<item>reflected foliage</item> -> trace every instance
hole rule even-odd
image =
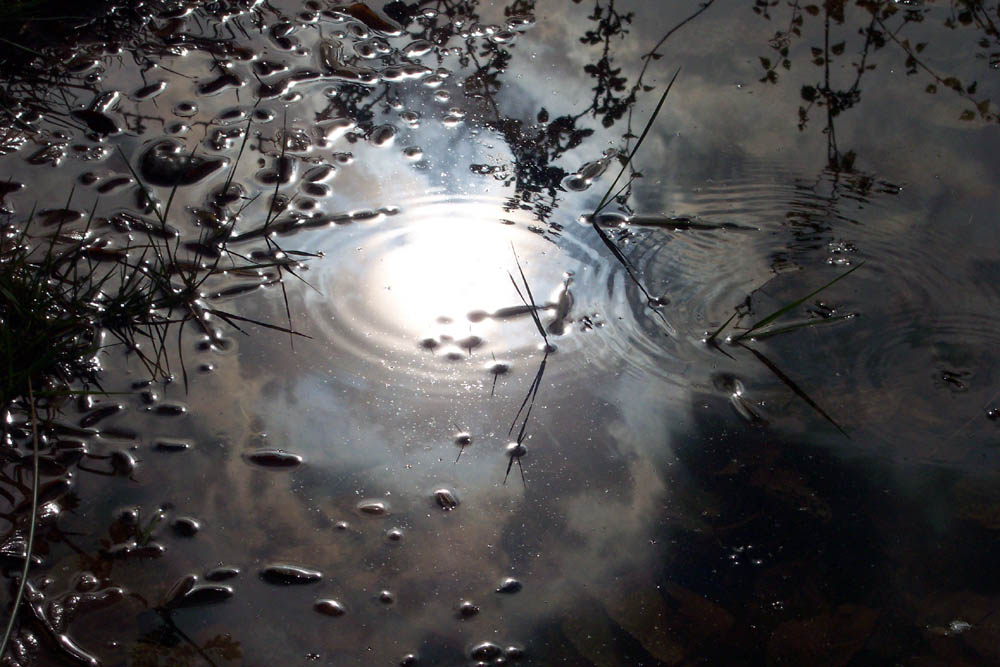
[[[820,4],[806,4],[776,0],[755,0],[753,11],[767,20],[782,24],[769,41],[770,53],[759,58],[763,73],[761,82],[778,83],[780,72],[790,70],[799,57],[806,56],[813,66],[823,71],[817,83],[802,86],[800,93],[799,128],[805,129],[814,110],[824,110],[829,120],[857,105],[861,99],[861,82],[865,73],[878,68],[902,65],[907,76],[917,78],[928,94],[947,93],[957,96],[966,103],[958,118],[964,121],[979,119],[988,122],[998,122],[997,106],[978,94],[978,80],[963,80],[936,65],[946,55],[934,49],[931,21],[940,21],[941,29],[966,33],[975,59],[983,61],[993,69],[1000,67],[1000,39],[995,20],[1000,17],[1000,5],[982,0],[955,0],[946,12],[932,3],[883,0],[828,0]],[[834,81],[836,72],[849,72],[844,81]]]

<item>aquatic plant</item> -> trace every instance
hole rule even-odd
[[[625,270],[630,280],[641,292],[651,307],[655,303],[654,298],[643,284],[634,267],[618,246],[601,227],[598,220],[599,215],[610,203],[616,199],[629,187],[636,176],[632,176],[625,186],[616,191],[615,189],[622,177],[629,168],[653,125],[670,91],[680,72],[679,68],[669,82],[630,153],[621,160],[621,167],[617,175],[592,213],[589,218],[591,226],[603,243]],[[670,335],[674,335],[675,331],[661,311],[653,309],[654,313],[661,321]]]
[[[749,352],[795,394],[815,411],[834,426],[846,437],[849,437],[845,430],[813,399],[776,364],[759,350],[747,344],[753,341],[784,334],[799,330],[854,318],[857,314],[851,313],[819,319],[815,318],[786,324],[776,324],[777,320],[784,316],[863,266],[863,261],[800,298],[783,305],[743,330],[726,338],[729,342]],[[745,315],[738,307],[731,316],[719,327],[708,335],[704,342],[729,356],[718,344],[719,336],[731,326],[735,320],[737,324]]]
[[[516,252],[512,245],[512,249],[524,290],[523,293],[512,273],[507,272],[518,295],[530,313],[537,330],[543,342],[544,353],[533,380],[514,418],[508,431],[508,436],[512,435],[519,419],[521,420],[517,436],[508,453],[509,460],[504,479],[505,484],[516,459],[521,475],[523,485],[525,481],[521,458],[525,452],[524,442],[527,426],[541,383],[546,367],[548,356],[552,348],[548,340],[547,334],[538,314],[539,307],[536,303]]]

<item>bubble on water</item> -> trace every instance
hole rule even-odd
[[[470,433],[464,432],[460,432],[455,435],[454,440],[455,444],[461,447],[464,447],[472,444],[473,439]]]
[[[275,114],[273,110],[266,108],[258,108],[253,111],[252,117],[254,122],[260,124],[268,123],[274,120]]]
[[[338,118],[332,120],[321,122],[315,126],[320,145],[325,146],[335,142],[357,127],[354,121],[344,118]]]
[[[529,29],[535,25],[535,17],[530,15],[516,15],[508,17],[506,23],[507,29],[521,31]]]
[[[396,542],[401,541],[403,536],[403,531],[398,528],[394,528],[386,532],[386,536],[388,540]]]
[[[605,172],[608,167],[618,156],[618,152],[613,150],[605,151],[605,156],[601,159],[586,163],[579,168],[575,173],[571,174],[564,178],[562,184],[564,188],[573,191],[584,191],[590,188],[594,181],[600,177]]]
[[[465,618],[470,618],[477,615],[480,611],[480,608],[472,602],[468,600],[463,600],[457,605],[458,616]]]
[[[430,76],[432,71],[428,68],[424,66],[411,64],[400,66],[392,66],[384,68],[381,73],[382,79],[388,82],[397,82],[408,79],[420,79]],[[394,102],[389,106],[399,106],[400,102]]]
[[[499,30],[490,37],[492,41],[499,44],[506,44],[515,40],[516,33],[510,30]]]
[[[519,660],[523,658],[525,654],[523,649],[519,646],[513,645],[508,645],[504,650],[505,657],[509,660],[514,661]]]
[[[336,174],[336,168],[331,165],[320,165],[310,169],[303,174],[303,180],[309,183],[319,183],[333,178]]]
[[[442,487],[433,491],[433,497],[437,505],[444,511],[450,511],[456,509],[459,504],[459,500],[453,491],[447,488]]]
[[[336,7],[332,11],[337,14],[356,19],[347,25],[349,30],[354,26],[363,27],[380,34],[392,37],[402,35],[403,27],[391,17],[370,7],[365,3],[357,2],[349,5]],[[367,30],[363,35],[367,38]]]
[[[385,148],[391,146],[394,141],[396,134],[396,128],[390,124],[385,124],[375,128],[372,132],[370,141],[375,147]]]
[[[301,184],[300,189],[303,194],[313,197],[323,198],[332,195],[332,190],[330,186],[322,183],[307,183],[309,182]]]
[[[400,667],[411,667],[418,664],[418,656],[413,653],[408,653],[401,658],[399,663]]]
[[[167,438],[160,438],[155,441],[153,447],[155,450],[163,452],[178,452],[185,451],[191,448],[191,443],[187,441]]]
[[[464,117],[451,114],[446,114],[442,119],[442,123],[445,127],[450,128],[454,127],[462,123]]]
[[[169,607],[175,609],[197,607],[222,603],[233,597],[234,591],[232,587],[219,584],[202,584],[193,587],[181,596],[173,601]]]
[[[405,111],[400,114],[400,119],[406,123],[412,128],[415,128],[419,126],[419,120],[421,115],[416,112],[410,111]]]
[[[215,95],[228,90],[241,87],[246,84],[243,79],[231,71],[227,71],[214,79],[198,84],[197,90],[200,95],[209,96]]]
[[[319,599],[314,602],[313,609],[317,612],[325,616],[338,617],[345,615],[347,611],[346,607],[339,601],[335,599]]]
[[[421,148],[416,146],[410,146],[403,149],[402,153],[406,159],[414,161],[420,160],[423,156],[423,152]]]
[[[522,583],[518,580],[512,577],[509,577],[502,579],[495,591],[498,593],[507,594],[511,594],[519,592],[522,588]]]
[[[369,499],[367,500],[363,500],[357,504],[356,509],[363,514],[373,516],[381,516],[388,515],[390,511],[388,504],[385,501],[376,499]]]
[[[492,660],[499,657],[503,654],[501,647],[491,642],[486,641],[473,646],[470,651],[470,657],[477,660]]]
[[[151,99],[164,92],[167,86],[167,81],[157,81],[144,86],[135,91],[132,96],[136,101]]]
[[[427,87],[432,89],[440,87],[444,82],[445,78],[438,75],[431,75],[423,80],[423,85]]]
[[[213,124],[227,125],[246,120],[248,116],[246,111],[238,107],[234,107],[221,112],[212,120]]]
[[[408,44],[401,49],[402,55],[409,58],[415,58],[423,56],[432,51],[434,47],[433,43],[423,39],[418,39]]]
[[[84,428],[93,426],[107,418],[117,414],[125,409],[125,406],[120,404],[113,404],[100,407],[87,414],[79,420],[79,425]]]
[[[522,443],[516,441],[507,444],[505,450],[507,457],[521,457],[526,455],[527,451],[525,445]]]
[[[303,566],[287,564],[273,564],[267,566],[260,571],[259,575],[266,582],[277,585],[298,585],[314,583],[320,581],[323,576],[321,572]]]
[[[443,90],[435,92],[433,97],[436,102],[444,104],[451,101],[451,96],[450,92]]]
[[[185,415],[188,411],[187,407],[183,404],[174,402],[165,402],[148,409],[154,414],[160,416],[175,417]]]
[[[196,518],[184,516],[186,517],[178,517],[172,524],[172,528],[177,535],[185,537],[193,537],[201,530],[201,524]]]
[[[376,85],[379,80],[379,75],[372,69],[348,64],[348,60],[344,53],[343,44],[337,39],[329,39],[322,42],[319,50],[320,56],[320,63],[326,78],[364,85]]]
[[[505,361],[495,360],[486,365],[487,372],[496,376],[507,374],[511,369],[511,364]]]
[[[388,605],[394,603],[395,599],[394,595],[391,591],[387,590],[381,590],[378,595],[378,600],[382,603]]]
[[[197,114],[198,108],[195,103],[188,101],[177,103],[173,109],[174,115],[184,118],[192,117]]]
[[[194,155],[178,141],[167,139],[156,142],[144,151],[139,162],[139,172],[146,184],[168,187],[192,185],[217,172],[228,164],[227,158],[210,158]]]
[[[352,221],[376,221],[381,219],[384,214],[382,210],[364,209],[358,210],[350,213],[350,217]]]
[[[210,570],[205,573],[205,579],[211,581],[215,581],[215,582],[228,580],[237,577],[240,572],[239,568],[232,566],[220,566]]]
[[[286,451],[281,449],[259,449],[244,454],[244,459],[253,464],[263,467],[269,468],[284,469],[298,467],[303,461],[303,457]]]
[[[354,52],[360,57],[366,59],[374,59],[379,53],[376,47],[372,42],[372,40],[366,40],[364,41],[356,42],[354,45]]]

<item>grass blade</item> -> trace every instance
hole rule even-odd
[[[844,273],[836,277],[827,283],[799,299],[777,310],[754,324],[746,331],[737,336],[734,340],[741,340],[752,336],[753,332],[757,331],[773,322],[781,316],[799,306],[809,299],[818,294],[863,266],[865,262],[861,262]]]
[[[674,74],[664,92],[661,96],[658,103],[646,124],[635,146],[620,170],[614,181],[608,189],[601,201],[599,205],[595,210],[593,216],[595,217],[614,199],[611,195],[620,179],[628,168],[647,135],[660,111],[680,71],[680,67]]]
[[[769,328],[759,332],[754,335],[754,340],[761,340],[793,331],[805,328],[809,328],[831,324],[836,322],[854,318],[859,315],[855,313],[848,314],[830,317],[823,319],[814,319],[782,326],[777,326]]]
[[[849,439],[851,438],[842,427],[827,413],[802,389],[773,362],[759,351],[740,342],[739,345],[749,351],[791,390],[821,416],[832,424],[842,434]]]

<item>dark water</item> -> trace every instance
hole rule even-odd
[[[202,286],[204,304],[302,333],[297,337],[240,321],[248,336],[216,317],[216,337],[189,326],[169,348],[176,381],[139,387],[149,374],[135,356],[111,345],[99,354],[107,392],[63,407],[61,448],[86,447],[81,462],[45,473],[40,540],[10,664],[431,664],[991,664],[1000,662],[1000,578],[994,576],[1000,518],[997,358],[1000,263],[996,231],[998,10],[996,3],[868,2],[794,6],[734,0],[709,2],[510,2],[165,4],[131,19],[119,51],[83,37],[58,80],[17,87],[0,179],[25,185],[2,198],[11,222],[21,225],[34,205],[65,233],[84,230],[87,217],[149,216],[136,176],[170,206],[181,257],[197,262],[297,251],[301,266],[215,276]],[[630,167],[638,176],[598,222],[654,299],[652,306],[588,221],[677,68],[681,73]],[[4,467],[7,574],[18,577],[29,475],[14,461]],[[854,268],[852,274],[787,312],[778,323],[810,325],[739,345],[724,340]],[[204,230],[229,220],[235,226],[225,249],[200,243]],[[549,348],[512,283],[529,285]],[[108,223],[110,247],[130,248],[129,236]],[[705,342],[737,308],[739,316],[712,344]]]

